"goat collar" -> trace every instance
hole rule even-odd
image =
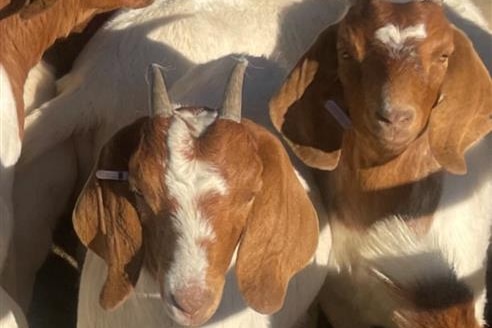
[[[346,113],[335,101],[331,100],[327,100],[324,105],[325,109],[332,115],[342,128],[346,130],[351,128],[352,124],[351,120]]]
[[[128,179],[128,171],[123,171],[103,170],[97,170],[95,174],[96,178],[100,180],[104,180],[123,181],[127,181]]]

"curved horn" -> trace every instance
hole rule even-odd
[[[220,118],[232,120],[239,123],[241,120],[242,94],[242,90],[244,75],[248,62],[245,58],[241,58],[234,68],[230,76],[226,89],[224,99],[220,113]]]
[[[163,68],[157,64],[150,64],[147,73],[147,81],[150,85],[150,116],[154,116],[159,115],[166,117],[171,116],[173,112],[173,107],[169,99],[166,86],[163,72]]]

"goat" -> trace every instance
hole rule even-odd
[[[490,76],[464,33],[449,23],[438,3],[431,1],[415,1],[398,4],[381,0],[357,1],[340,23],[326,29],[300,60],[270,103],[270,115],[276,128],[303,162],[318,169],[317,181],[322,193],[333,235],[330,272],[320,296],[322,306],[335,327],[424,327],[429,328],[478,327],[482,326],[485,300],[485,265],[492,218],[492,173],[491,168],[492,90]],[[464,155],[467,150],[468,174]]]
[[[53,168],[40,164],[39,159],[31,160],[42,153],[47,162],[54,162],[63,155],[53,150],[49,153],[45,151],[74,134],[78,134],[76,138],[78,166],[67,159],[58,162],[65,172],[68,166],[79,167],[81,180],[88,176],[94,157],[107,139],[117,130],[145,114],[146,90],[142,72],[152,61],[168,67],[167,82],[171,85],[188,70],[199,64],[236,52],[266,56],[287,67],[291,67],[303,50],[320,30],[340,17],[347,7],[344,1],[335,1],[330,6],[331,10],[325,10],[326,4],[324,0],[298,2],[297,0],[274,0],[233,2],[229,1],[187,1],[174,2],[159,0],[149,7],[134,11],[122,11],[112,18],[91,40],[75,64],[72,72],[61,80],[59,96],[35,110],[26,119],[26,136],[23,142],[23,155],[18,167],[36,166],[35,175],[22,178],[16,185],[16,193],[19,212],[24,216],[21,234],[28,245],[22,248],[28,250],[34,241],[25,237],[37,232],[36,244],[40,253],[42,247],[37,240],[46,241],[51,237],[46,225],[39,229],[38,217],[51,217],[54,209],[59,209],[63,204],[62,197],[51,197],[48,193],[40,203],[32,188],[33,184],[51,187],[57,181],[63,182],[56,190],[62,191],[70,188],[77,193],[77,187],[69,186],[72,180],[63,181]],[[20,289],[25,289],[31,272],[24,267],[21,276],[17,275]],[[210,43],[210,35],[222,35],[221,42]],[[249,19],[250,24],[237,24],[238,20]],[[136,49],[140,49],[138,56],[131,55]],[[25,203],[34,205],[26,209]],[[113,83],[117,75],[119,83]],[[274,83],[280,83],[281,79],[277,78]],[[15,258],[23,258],[21,253]],[[21,299],[29,299],[27,294]],[[30,181],[37,176],[36,182]]]
[[[23,87],[30,69],[39,61],[42,54],[57,38],[67,35],[76,25],[81,24],[97,12],[107,10],[126,5],[142,5],[146,2],[141,0],[111,1],[86,1],[50,1],[50,7],[44,10],[45,1],[34,1],[21,9],[30,16],[24,20],[17,14],[9,10],[20,1],[14,1],[5,7],[3,3],[1,9],[3,14],[0,23],[0,102],[1,118],[0,139],[2,143],[0,150],[0,224],[2,228],[0,232],[0,274],[3,270],[12,237],[13,221],[12,191],[14,176],[14,166],[20,156],[23,131],[24,115]],[[8,302],[1,302],[2,308],[2,313],[9,310],[4,311],[3,306]],[[8,9],[8,15],[3,11]]]
[[[76,232],[89,249],[81,277],[77,327],[175,327],[174,321],[181,325],[202,325],[212,317],[207,327],[291,327],[299,320],[315,297],[325,277],[328,256],[324,250],[329,246],[331,238],[322,207],[314,208],[307,192],[319,206],[319,197],[316,190],[306,190],[282,145],[270,132],[256,123],[241,117],[242,80],[246,65],[243,59],[235,67],[226,90],[225,100],[220,112],[207,107],[186,106],[176,109],[170,104],[160,70],[153,65],[152,102],[152,116],[139,119],[118,131],[103,147],[89,181],[79,197],[73,216]],[[210,81],[215,85],[226,82],[231,61],[228,57],[203,70],[189,72],[180,89],[180,100],[199,95],[210,98]],[[190,84],[197,79],[204,83],[204,89],[195,90]],[[261,84],[255,79],[250,87],[261,92]],[[323,228],[318,242],[318,213]],[[218,76],[226,79],[217,83]]]

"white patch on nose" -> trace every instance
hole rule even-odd
[[[401,28],[392,24],[388,24],[376,30],[375,35],[374,35],[376,39],[386,45],[392,54],[397,54],[401,52],[406,49],[405,45],[409,39],[423,39],[427,37],[426,29],[424,24],[419,24],[401,29]]]
[[[170,197],[177,203],[176,209],[172,216],[173,224],[176,230],[177,238],[173,262],[165,279],[165,288],[168,293],[172,293],[178,289],[186,287],[190,284],[204,286],[208,264],[207,253],[202,244],[204,242],[213,241],[215,237],[213,229],[202,212],[200,206],[200,199],[206,194],[218,194],[223,195],[227,193],[227,184],[214,166],[209,163],[195,159],[188,155],[193,154],[194,140],[196,135],[200,135],[213,121],[216,116],[216,112],[204,111],[191,118],[192,113],[183,112],[177,112],[169,128],[168,135],[168,147],[169,151],[167,164],[167,172],[165,178]]]

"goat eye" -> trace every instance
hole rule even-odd
[[[449,54],[441,54],[441,57],[440,55],[439,61],[443,63],[447,62],[447,61],[449,58]]]
[[[342,59],[347,60],[352,58],[352,57],[348,51],[342,51],[340,55]]]

